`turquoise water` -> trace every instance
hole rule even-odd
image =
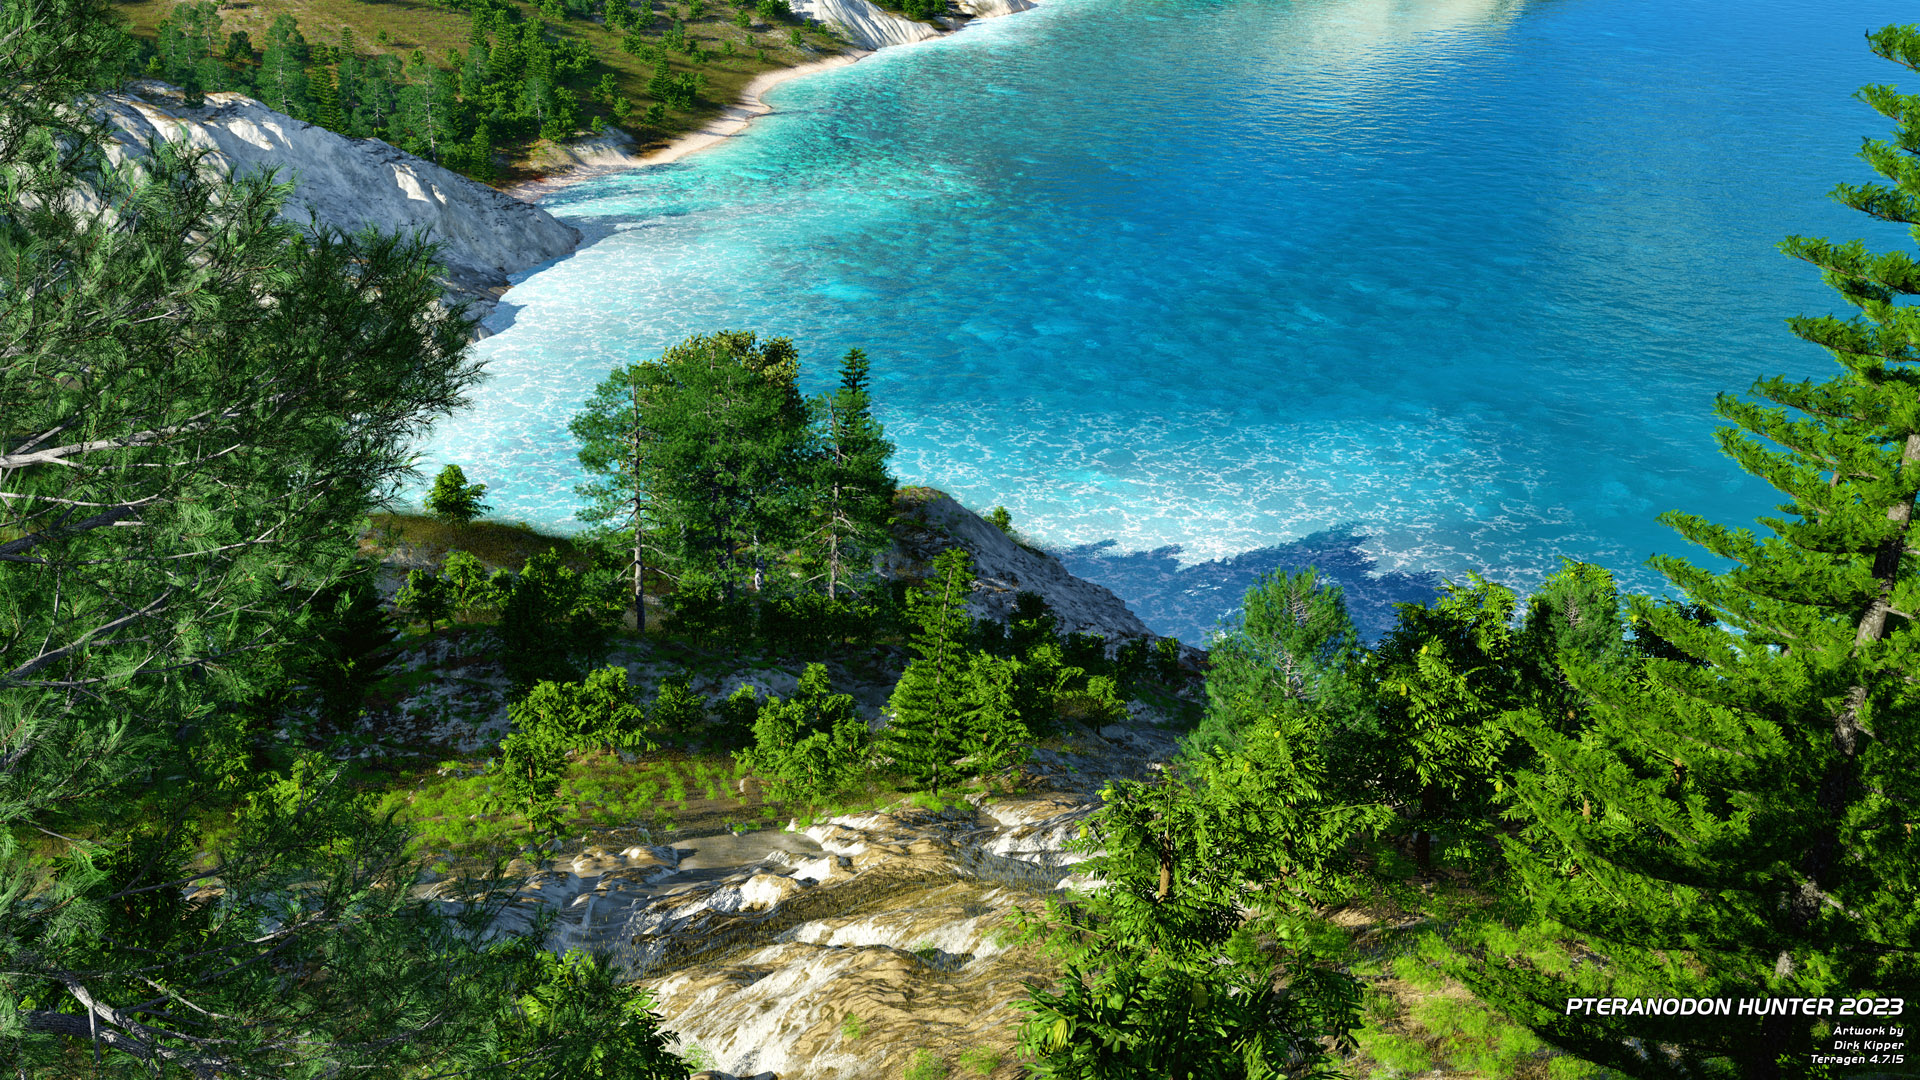
[[[1868,178],[1853,151],[1888,126],[1850,94],[1901,72],[1866,52],[1861,32],[1902,18],[1899,4],[1676,0],[1048,0],[1041,8],[783,85],[769,97],[779,111],[713,151],[561,191],[542,205],[588,235],[581,251],[520,281],[477,348],[492,373],[472,410],[444,424],[423,455],[488,484],[497,517],[569,528],[577,473],[564,423],[604,372],[701,330],[747,329],[796,339],[816,390],[851,345],[867,350],[901,478],[939,486],[976,508],[1004,503],[1023,532],[1125,597],[1154,628],[1197,640],[1260,569],[1314,560],[1332,568],[1376,631],[1391,600],[1424,596],[1438,578],[1476,570],[1524,589],[1567,557],[1605,563],[1637,587],[1654,587],[1643,560],[1684,546],[1652,517],[1670,507],[1746,524],[1776,501],[1716,451],[1711,397],[1775,372],[1824,378],[1831,362],[1787,333],[1783,318],[1834,309],[1815,272],[1774,252],[1788,232],[1901,245],[1906,237],[1827,201],[1835,182]]]

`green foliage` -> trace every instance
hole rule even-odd
[[[522,812],[537,840],[557,835],[563,830],[561,787],[570,754],[604,747],[652,749],[645,712],[634,704],[624,668],[615,666],[591,673],[583,682],[565,683],[542,681],[508,707],[514,730],[502,741],[497,773],[508,804]]]
[[[301,644],[290,666],[292,678],[307,684],[316,692],[318,715],[323,728],[338,730],[358,716],[367,691],[398,654],[392,646],[400,631],[390,623],[369,573],[361,573],[322,589],[311,606],[313,620],[308,629],[309,637]]]
[[[1242,965],[1201,972],[1157,962],[1144,967],[1116,966],[1093,973],[1069,966],[1063,992],[1034,991],[1020,1006],[1031,1015],[1021,1031],[1020,1050],[1030,1061],[1031,1075],[1048,1080],[1128,1080],[1149,1075],[1214,1080],[1265,1080],[1269,1078],[1340,1078],[1320,1038],[1341,1035],[1353,1026],[1357,993],[1351,983],[1324,969],[1292,971],[1285,991],[1273,985],[1272,976]]]
[[[446,580],[431,571],[416,569],[410,571],[404,584],[396,595],[396,603],[416,619],[426,622],[431,633],[436,623],[449,617],[454,610],[453,593]]]
[[[1346,610],[1341,589],[1321,583],[1312,568],[1296,573],[1276,570],[1257,581],[1245,596],[1240,617],[1210,649],[1206,717],[1185,742],[1190,753],[1240,748],[1245,730],[1276,710],[1314,709],[1333,717],[1344,716],[1358,707],[1353,668],[1361,653],[1358,635]],[[1177,642],[1163,638],[1155,659],[1177,658]]]
[[[842,1038],[848,1042],[856,1042],[863,1038],[866,1032],[866,1024],[858,1015],[849,1013],[843,1020],[839,1029]]]
[[[690,677],[683,671],[662,679],[656,689],[656,695],[648,710],[648,721],[651,728],[673,737],[683,737],[698,731],[706,724],[707,708],[704,699],[692,690]]]
[[[863,351],[852,348],[843,359],[838,390],[815,400],[812,411],[820,418],[809,477],[811,529],[806,538],[807,565],[815,570],[811,580],[824,579],[828,599],[837,600],[845,593],[858,593],[872,588],[875,558],[893,544],[889,526],[895,483],[886,466],[893,449],[871,409],[869,362]]]
[[[463,471],[457,464],[447,464],[437,475],[433,486],[423,502],[428,513],[447,521],[465,524],[492,509],[481,501],[485,491],[485,485],[468,483]]]
[[[917,627],[911,645],[918,654],[898,680],[888,704],[892,715],[881,739],[881,753],[893,759],[895,769],[937,793],[941,785],[958,778],[952,760],[960,755],[968,722],[968,663],[963,639],[972,627],[964,605],[973,586],[970,555],[956,547],[936,556],[929,579],[907,597],[908,617]]]
[[[979,1076],[987,1076],[997,1069],[1003,1056],[997,1051],[984,1047],[975,1047],[960,1054],[960,1063]]]
[[[1761,379],[1748,397],[1721,396],[1721,449],[1787,495],[1761,537],[1674,512],[1662,519],[1732,568],[1718,573],[1669,556],[1652,560],[1687,603],[1628,602],[1640,655],[1626,661],[1606,649],[1562,649],[1563,696],[1539,696],[1514,724],[1535,758],[1510,778],[1503,794],[1516,829],[1503,847],[1527,921],[1607,960],[1562,971],[1495,963],[1468,966],[1461,976],[1476,993],[1550,1042],[1586,1060],[1636,1076],[1773,1078],[1824,1075],[1810,1057],[1824,1046],[1814,1016],[1727,1017],[1708,1025],[1677,1018],[1565,1017],[1566,996],[1610,996],[1813,997],[1879,992],[1912,997],[1920,981],[1912,943],[1920,933],[1920,841],[1913,834],[1920,705],[1911,673],[1920,669],[1920,565],[1910,536],[1920,466],[1920,355],[1913,350],[1920,277],[1909,254],[1870,255],[1861,244],[1790,237],[1782,250],[1815,265],[1858,315],[1789,320],[1795,334],[1827,349],[1842,370],[1826,382]],[[1891,183],[1838,186],[1835,198],[1878,219],[1920,224],[1920,183],[1904,150],[1920,139],[1920,98],[1869,85],[1858,96],[1898,126],[1894,141],[1868,140],[1860,155]],[[1920,30],[1891,26],[1868,36],[1874,53],[1908,68],[1920,67]]]
[[[451,592],[452,605],[455,611],[496,611],[503,607],[513,587],[513,574],[503,570],[489,571],[479,558],[467,551],[457,550],[448,553],[443,562],[441,572]]]
[[[615,369],[599,384],[581,412],[570,421],[569,430],[579,443],[578,458],[590,480],[576,490],[587,502],[576,516],[605,533],[608,541],[618,540],[623,560],[622,570],[630,581],[631,607],[640,630],[645,630],[644,582],[650,554],[656,552],[649,535],[657,510],[652,493],[651,457],[661,437],[652,414],[655,404],[653,394],[661,383],[647,365],[635,364]]]
[[[757,0],[754,8],[761,18],[771,23],[779,23],[789,21],[792,17],[792,10],[787,0]]]
[[[1015,536],[1010,511],[1004,506],[997,505],[983,515],[983,519],[1011,538]]]
[[[743,684],[725,699],[715,704],[712,711],[715,719],[715,738],[722,745],[740,745],[752,738],[753,727],[760,712],[757,689],[751,684]]]
[[[817,663],[806,667],[794,697],[787,701],[771,696],[760,706],[753,727],[754,745],[738,757],[746,769],[768,782],[773,799],[823,801],[852,781],[865,764],[869,732],[850,695],[832,693],[827,668]]]
[[[925,1048],[920,1048],[913,1052],[903,1073],[903,1080],[945,1080],[950,1071],[941,1059]]]
[[[480,941],[505,899],[498,882],[471,882],[458,909],[414,899],[406,828],[377,813],[324,754],[290,755],[252,725],[251,705],[281,692],[303,649],[345,624],[354,640],[315,658],[351,689],[386,645],[364,601],[335,587],[355,574],[358,523],[409,481],[408,451],[478,376],[460,309],[442,309],[433,249],[403,238],[310,231],[280,216],[287,189],[260,175],[231,181],[190,147],[155,145],[138,172],[104,168],[103,131],[75,100],[126,71],[129,47],[108,6],[83,0],[0,0],[0,66],[14,89],[0,95],[0,329],[9,346],[0,381],[7,436],[0,478],[0,840],[0,1065],[9,1075],[403,1077],[470,1073],[497,1060],[502,1004],[526,993],[518,960],[545,935],[491,946]],[[603,1042],[605,1014],[581,1011],[568,1037]]]
[[[507,1075],[528,1080],[566,1080],[585,1076],[606,1080],[686,1080],[691,1064],[670,1052],[671,1038],[660,1026],[663,1018],[653,1011],[652,995],[637,984],[616,982],[613,965],[576,949],[560,957],[544,949],[531,953],[526,962],[526,990],[507,1011],[496,1056],[501,1063],[509,1063]]]
[[[1400,619],[1369,658],[1365,673],[1373,707],[1348,735],[1345,745],[1348,759],[1366,771],[1375,797],[1398,808],[1411,833],[1413,858],[1422,874],[1432,867],[1437,840],[1444,858],[1470,863],[1489,857],[1481,840],[1490,828],[1495,776],[1523,759],[1505,717],[1521,700],[1519,644],[1511,624],[1518,601],[1512,591],[1473,576],[1467,585],[1448,583],[1433,606],[1401,605]]]
[[[608,603],[582,574],[564,565],[559,552],[548,550],[531,555],[514,582],[503,607],[499,629],[503,650],[502,663],[515,685],[523,688],[543,679],[566,681],[578,678],[583,667],[604,653],[610,628]]]
[[[575,750],[596,747],[653,749],[653,744],[646,738],[649,718],[646,711],[634,702],[625,667],[612,666],[592,672],[582,682],[566,683],[544,681],[536,684],[525,696],[510,703],[509,714],[515,726],[524,729],[536,726],[551,727]]]

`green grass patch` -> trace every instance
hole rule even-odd
[[[378,514],[371,517],[372,529],[362,537],[362,549],[370,554],[406,548],[437,563],[453,550],[467,551],[491,567],[518,572],[532,555],[556,548],[575,569],[585,566],[587,559],[567,538],[543,534],[528,526],[486,520],[460,524],[422,515]]]
[[[984,1047],[978,1047],[963,1052],[959,1058],[961,1064],[979,1076],[987,1076],[1000,1066],[1003,1056],[999,1051]]]

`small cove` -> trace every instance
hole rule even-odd
[[[1374,631],[1391,618],[1390,604],[1471,570],[1526,588],[1565,557],[1596,561],[1647,589],[1646,555],[1683,548],[1653,517],[1675,507],[1741,525],[1776,501],[1716,451],[1711,398],[1769,373],[1821,376],[1830,361],[1786,332],[1784,317],[1833,311],[1832,293],[1772,246],[1790,231],[1902,247],[1906,238],[1825,200],[1833,183],[1868,177],[1853,150],[1886,125],[1849,94],[1896,71],[1867,54],[1859,33],[1903,17],[1892,3],[1859,4],[1842,16],[1780,1],[1728,8],[1701,0],[1466,0],[1437,4],[1368,0],[1051,0],[1042,8],[781,86],[768,97],[778,110],[722,146],[662,167],[581,183],[542,204],[589,236],[580,252],[519,282],[478,349],[494,377],[424,450],[425,462],[460,461],[505,518],[567,529],[578,479],[565,421],[611,365],[647,358],[692,332],[745,328],[797,339],[814,390],[849,346],[868,351],[902,480],[935,484],[974,506],[1008,505],[1022,531],[1123,596],[1155,630],[1197,640],[1261,569],[1311,561],[1336,570]]]

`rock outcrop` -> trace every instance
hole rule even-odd
[[[881,571],[889,577],[917,580],[925,575],[934,556],[953,547],[965,548],[972,557],[976,587],[968,602],[971,616],[1005,621],[1013,610],[1017,593],[1027,590],[1042,596],[1058,619],[1061,632],[1099,633],[1115,644],[1123,639],[1154,636],[1142,621],[1110,590],[1072,575],[1054,556],[1019,542],[941,492],[926,488],[903,489],[896,504],[896,551],[885,560]]]
[[[909,44],[939,36],[943,33],[942,29],[883,10],[866,0],[793,0],[792,9],[801,17],[835,27],[844,33],[857,48],[875,50],[896,45]]]
[[[962,12],[973,18],[992,18],[1032,9],[1035,5],[1029,0],[956,0],[955,6]]]
[[[1100,734],[1080,729],[1031,762],[1022,779],[1027,791],[934,811],[907,804],[779,829],[655,840],[638,829],[632,837],[556,854],[537,868],[521,863],[508,869],[527,874],[519,899],[496,926],[504,932],[524,931],[543,910],[555,913],[552,948],[582,947],[609,955],[652,992],[681,1053],[697,1047],[716,1077],[777,1077],[781,1080],[894,1080],[917,1048],[951,1061],[967,1051],[990,1050],[1010,1057],[1026,987],[1058,978],[1052,961],[1001,936],[1015,906],[1032,912],[1064,890],[1103,887],[1073,868],[1091,854],[1066,847],[1099,804],[1099,790],[1112,778],[1147,778],[1175,752],[1169,732],[1144,725]],[[423,882],[420,894],[451,902],[457,882]]]
[[[370,226],[389,232],[423,232],[440,244],[450,295],[473,299],[482,315],[507,288],[509,276],[573,252],[582,235],[542,210],[375,139],[353,139],[288,117],[245,95],[230,92],[208,93],[202,107],[187,107],[178,88],[146,80],[101,98],[102,115],[117,129],[117,145],[109,147],[109,157],[118,162],[142,156],[149,138],[207,148],[213,161],[235,173],[270,168],[295,185],[282,216],[304,226],[310,219],[351,232]]]

